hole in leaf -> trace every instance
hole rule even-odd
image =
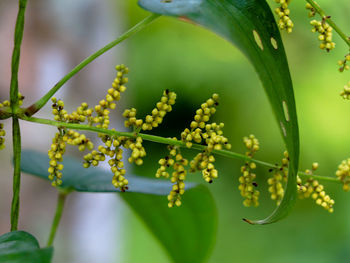
[[[283,101],[283,109],[286,121],[289,122],[290,120],[288,108],[286,101]]]
[[[262,41],[259,35],[256,30],[253,30],[253,32],[254,38],[257,44],[261,49],[262,50],[264,49]]]
[[[274,49],[278,49],[278,45],[276,40],[272,37],[271,38],[271,43],[274,48]]]

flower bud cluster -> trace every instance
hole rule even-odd
[[[312,31],[313,33],[318,32],[319,34],[318,38],[321,42],[320,46],[320,49],[324,50],[324,49],[328,52],[333,49],[334,49],[336,44],[333,41],[333,32],[332,34],[333,29],[324,19],[321,21],[313,20],[309,23],[313,26]]]
[[[338,178],[343,184],[343,190],[345,191],[349,191],[350,189],[350,158],[346,160],[343,160],[339,166],[338,165],[338,170],[336,171],[336,175]]]
[[[350,60],[350,53],[346,55],[345,54],[345,59],[343,60],[339,60],[338,63],[339,67],[340,65],[339,71],[342,72],[345,70],[349,70],[350,68],[350,66],[347,64]]]
[[[215,159],[214,157],[208,149],[207,149],[201,153],[197,154],[194,158],[190,163],[190,172],[201,171],[202,171],[202,175],[204,180],[209,183],[212,183],[214,179],[218,179],[218,171],[216,170],[214,165]]]
[[[350,80],[347,85],[344,86],[344,88],[340,94],[340,96],[344,98],[345,99],[349,100],[350,98]]]
[[[0,150],[4,149],[5,147],[5,137],[3,137],[7,134],[6,133],[4,129],[4,124],[2,123],[0,123]]]
[[[48,150],[48,155],[50,159],[48,171],[49,173],[49,178],[52,182],[52,186],[56,187],[62,184],[62,173],[63,165],[64,164],[58,163],[63,161],[63,154],[65,153],[66,147],[66,143],[63,139],[63,131],[61,128],[56,134],[52,141],[51,147],[49,151]]]
[[[239,177],[239,182],[240,184],[238,188],[240,190],[241,196],[245,198],[243,205],[247,207],[253,206],[257,207],[259,204],[258,200],[260,193],[259,191],[255,189],[257,185],[255,181],[257,175],[252,171],[257,168],[255,163],[251,161],[247,161],[244,166],[241,167],[242,176]],[[245,145],[248,150],[245,155],[252,159],[254,155],[259,149],[259,142],[253,134],[248,137],[243,137],[243,141]]]
[[[159,126],[163,121],[163,119],[167,113],[172,111],[172,105],[174,105],[176,100],[176,93],[165,90],[159,102],[157,102],[156,107],[152,110],[151,115],[147,115],[144,120],[135,118],[137,112],[135,108],[124,110],[123,116],[128,119],[125,122],[125,127],[129,127],[133,126],[136,128],[140,128],[143,130],[151,130]]]
[[[273,172],[272,176],[268,180],[268,184],[269,186],[268,191],[270,192],[272,200],[276,201],[276,202],[278,206],[283,198],[284,194],[283,182],[284,183],[285,183],[287,179],[289,160],[288,152],[286,150],[284,153],[284,157],[282,160],[282,165],[279,167],[273,168],[268,171]]]
[[[18,93],[18,104],[20,107],[23,103],[23,101],[25,97],[19,92]],[[1,103],[0,104],[0,108],[5,107],[10,107],[11,105],[10,101],[8,100],[6,100]]]
[[[307,3],[306,4],[306,9],[309,10],[308,16],[310,17],[310,18],[315,16],[316,12],[316,11],[311,4]]]
[[[184,182],[186,178],[187,172],[185,168],[188,164],[188,160],[183,157],[180,151],[179,147],[173,146],[168,146],[169,155],[159,160],[160,168],[157,170],[156,175],[157,178],[163,177],[168,178],[170,177],[168,170],[170,167],[174,168],[170,179],[173,184],[172,189],[168,196],[168,201],[169,201],[168,205],[171,209],[174,205],[179,206],[181,205],[181,197],[185,191],[185,184]]]
[[[119,101],[121,97],[121,93],[125,92],[126,88],[125,84],[129,81],[125,76],[129,71],[129,69],[123,65],[116,65],[117,75],[112,84],[112,88],[109,89],[105,99],[101,100],[98,105],[95,106],[94,109],[98,116],[89,119],[95,124],[97,124],[96,127],[101,128],[108,129],[110,123],[109,118],[110,110],[116,109],[116,104],[115,102]]]
[[[279,7],[275,9],[275,12],[279,17],[278,25],[281,30],[285,29],[288,32],[286,33],[291,33],[294,26],[293,22],[292,21],[289,16],[290,14],[290,10],[288,7],[290,0],[273,0],[277,3],[281,5]]]
[[[300,199],[301,198],[307,198],[311,197],[315,202],[318,206],[319,205],[331,213],[334,211],[333,206],[335,202],[334,201],[330,196],[326,194],[324,190],[324,186],[321,184],[316,180],[311,177],[304,183],[303,182],[299,176],[297,176],[297,187]],[[312,176],[314,171],[318,169],[318,163],[313,163],[312,166],[312,170],[306,170],[305,173]]]

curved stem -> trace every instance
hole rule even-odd
[[[58,196],[56,210],[55,215],[53,220],[49,237],[47,244],[47,246],[52,246],[57,230],[62,216],[63,210],[67,195],[68,197],[69,192],[67,192],[59,191]]]
[[[143,140],[169,145],[173,145],[178,146],[184,148],[188,148],[184,142],[178,140],[140,133],[130,132],[122,132],[113,130],[109,130],[95,127],[87,125],[70,123],[59,122],[46,119],[22,116],[21,119],[31,122],[49,125],[59,127],[63,127],[71,129],[79,130],[83,130],[105,134],[112,136],[123,136],[131,138],[141,137]],[[243,160],[244,161],[252,161],[259,165],[264,166],[268,168],[276,168],[276,165],[266,162],[248,157],[246,155],[226,150],[213,150],[213,153],[224,157]],[[339,179],[335,177],[327,177],[315,175],[310,175],[303,172],[298,172],[298,175],[302,178],[309,178],[311,177],[317,180],[338,183],[342,183]],[[202,151],[206,149],[205,145],[196,144],[194,143],[191,148],[197,150]]]
[[[349,47],[350,49],[350,38],[335,24],[332,20],[330,16],[326,15],[326,14],[317,3],[313,0],[306,0],[325,21],[332,27],[345,42]]]
[[[70,79],[85,67],[97,58],[128,38],[130,37],[144,28],[161,15],[156,14],[152,14],[137,24],[119,37],[102,48],[96,52],[85,59],[73,69],[66,75],[49,91],[40,99],[24,111],[27,116],[31,116],[40,110],[58,90]]]

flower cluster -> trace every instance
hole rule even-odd
[[[345,85],[343,90],[341,91],[340,96],[344,98],[345,99],[349,100],[350,98],[350,80],[349,83],[346,85]]]
[[[313,20],[309,23],[313,26],[312,31],[313,33],[318,32],[319,34],[318,38],[321,42],[320,46],[320,49],[325,50],[328,52],[333,49],[334,49],[336,44],[333,41],[333,32],[332,34],[333,28],[324,20],[326,19],[322,19],[322,21]]]
[[[5,147],[5,140],[4,135],[5,137],[6,133],[4,129],[4,124],[2,123],[0,123],[0,150],[4,149]]]
[[[306,9],[309,10],[308,16],[310,17],[310,18],[315,16],[316,12],[316,11],[311,4],[307,3],[306,4]]]
[[[4,124],[2,123],[0,123],[0,150],[3,150],[5,147],[5,137],[6,133],[4,129]],[[0,104],[0,108],[6,107],[10,107],[10,101],[8,100],[6,100],[1,103]],[[23,96],[19,91],[18,96],[19,101],[18,102],[20,107],[23,103],[24,96]]]
[[[25,97],[19,92],[18,93],[18,104],[20,107],[23,103],[23,101]],[[11,105],[10,101],[8,100],[6,100],[1,103],[0,104],[0,108],[5,107],[10,107]]]
[[[350,53],[346,55],[345,55],[343,60],[339,60],[338,63],[338,64],[340,67],[339,66],[339,71],[342,72],[345,70],[349,70],[350,68],[350,66],[347,64],[350,60]]]
[[[251,206],[255,206],[255,207],[259,205],[258,198],[259,200],[260,191],[256,190],[257,184],[255,181],[256,175],[253,171],[256,167],[256,164],[252,161],[247,161],[241,168],[242,176],[239,177],[239,182],[240,184],[238,188],[241,194],[245,199],[242,204],[247,207]],[[248,150],[245,155],[252,159],[254,155],[259,149],[259,142],[253,134],[248,137],[243,137],[243,141],[245,145]]]
[[[275,12],[279,17],[278,25],[281,30],[285,30],[289,33],[291,33],[294,26],[294,25],[292,21],[289,16],[290,14],[290,10],[288,7],[289,4],[291,0],[273,0],[277,3],[281,5],[279,7],[275,9]]]
[[[301,178],[297,175],[297,187],[300,199],[301,198],[307,198],[312,197],[310,198],[314,199],[316,204],[319,205],[331,213],[334,211],[333,206],[335,202],[334,201],[330,196],[326,194],[324,190],[324,186],[321,184],[316,180],[312,178],[313,172],[317,170],[318,166],[318,163],[313,163],[312,166],[312,170],[306,170],[305,173],[311,177],[306,180],[306,182],[303,182]]]
[[[212,151],[232,148],[227,139],[223,134],[224,123],[219,124],[215,123],[208,124],[210,117],[215,113],[219,98],[218,94],[213,94],[211,98],[201,105],[201,108],[197,110],[193,120],[190,125],[190,128],[186,128],[181,134],[181,141],[185,144],[187,148],[191,148],[194,143],[201,144],[206,146],[204,150],[193,158],[190,163],[181,154],[178,146],[168,146],[170,154],[159,161],[160,167],[155,174],[157,178],[162,177],[169,178],[170,176],[167,168],[171,167],[175,170],[172,174],[171,181],[175,183],[168,197],[169,203],[169,207],[178,206],[181,204],[181,196],[184,192],[185,183],[184,182],[187,172],[185,168],[189,165],[189,172],[201,171],[204,180],[209,183],[212,183],[214,179],[218,178],[218,171],[216,170],[214,165],[215,159]]]
[[[168,178],[170,177],[168,170],[168,168],[172,167],[173,171],[170,178],[171,182],[174,183],[170,192],[168,196],[168,202],[169,200],[168,206],[173,207],[174,205],[179,206],[181,205],[181,197],[185,191],[185,184],[184,182],[186,178],[187,172],[185,168],[188,164],[188,160],[183,157],[178,146],[168,146],[169,155],[159,160],[160,168],[157,170],[156,175],[157,178],[163,177]]]
[[[288,167],[289,163],[289,158],[288,153],[286,150],[284,153],[284,157],[282,160],[282,165],[279,167],[273,168],[268,171],[272,172],[272,177],[269,178],[267,182],[268,182],[269,186],[268,191],[270,192],[272,200],[276,201],[276,202],[278,206],[283,198],[284,194],[284,193],[283,183],[287,180]]]
[[[350,189],[350,159],[346,159],[348,160],[343,160],[339,166],[338,165],[338,170],[336,171],[336,175],[341,182],[343,183],[343,190],[345,191],[349,191]]]
[[[55,136],[52,141],[52,143],[48,153],[50,160],[49,164],[50,166],[48,169],[49,174],[49,178],[52,182],[52,186],[58,186],[62,184],[62,172],[61,172],[64,166],[63,165],[63,164],[58,163],[63,161],[63,154],[65,153],[66,147],[66,143],[63,139],[63,130],[60,130]]]
[[[214,179],[218,178],[218,171],[216,170],[214,165],[215,159],[212,154],[213,150],[230,149],[231,145],[228,143],[228,139],[223,134],[224,123],[219,124],[215,123],[207,124],[210,118],[216,111],[216,106],[218,106],[219,94],[213,94],[205,103],[201,104],[201,108],[197,110],[193,120],[190,125],[190,128],[186,128],[181,134],[181,140],[185,143],[186,147],[191,148],[194,142],[200,144],[204,142],[207,148],[197,155],[196,155],[190,163],[190,172],[201,171],[204,180],[209,183],[212,183]]]
[[[176,100],[176,94],[173,92],[168,91],[170,90],[165,90],[160,100],[156,105],[156,107],[152,110],[151,115],[147,115],[144,120],[136,118],[137,110],[134,108],[130,109],[126,109],[123,114],[123,116],[128,119],[125,122],[125,127],[133,126],[140,129],[145,130],[151,130],[157,127],[162,123],[163,119],[167,113],[172,111],[172,105],[174,105]]]

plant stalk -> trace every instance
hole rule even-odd
[[[47,244],[48,247],[53,245],[54,240],[62,215],[67,195],[68,197],[69,192],[60,191],[59,190],[58,195],[56,210],[55,215],[53,220],[49,237]]]
[[[110,135],[111,136],[123,136],[131,138],[141,137],[144,140],[162,144],[178,146],[182,148],[187,148],[186,144],[182,141],[169,138],[166,138],[147,134],[131,132],[121,132],[113,130],[109,130],[95,127],[87,125],[70,123],[59,122],[46,119],[22,116],[21,118],[26,121],[60,127],[70,128],[68,129],[82,130]],[[213,150],[213,153],[224,157],[243,160],[244,162],[251,161],[268,168],[280,168],[280,167],[270,163],[259,160],[253,159],[245,155],[230,151],[226,150]],[[298,172],[298,174],[301,178],[306,179],[311,177],[317,180],[338,183],[342,183],[338,178],[334,177],[328,177],[316,175],[310,175],[303,172]],[[206,149],[205,145],[196,144],[194,143],[191,148],[197,150],[202,151]]]
[[[12,55],[11,72],[10,94],[10,98],[11,108],[12,113],[17,113],[19,108],[18,87],[18,75],[20,59],[20,53],[23,36],[25,16],[25,12],[27,3],[27,0],[19,0],[19,8],[15,27],[14,42],[14,47]],[[13,116],[13,123],[12,127],[13,139],[14,168],[13,181],[13,195],[11,207],[11,231],[15,231],[18,229],[18,225],[20,202],[20,191],[21,171],[20,167],[21,155],[21,137],[20,130],[19,121],[17,116]]]
[[[18,228],[19,211],[20,205],[20,193],[21,171],[20,167],[21,157],[21,141],[19,121],[17,117],[13,117],[13,144],[14,158],[13,162],[14,164],[13,187],[13,196],[11,208],[11,231],[16,231]]]
[[[85,59],[73,69],[66,75],[50,90],[40,99],[24,111],[27,116],[31,116],[40,110],[58,90],[70,79],[85,67],[97,58],[111,49],[117,45],[143,29],[161,15],[156,14],[152,14],[143,20],[127,31],[119,37],[102,48],[96,52]]]
[[[306,0],[325,21],[332,27],[345,42],[349,47],[350,49],[350,38],[335,24],[331,18],[331,16],[326,15],[326,14],[318,4],[313,0]]]

